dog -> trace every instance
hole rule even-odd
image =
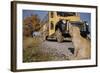
[[[69,31],[70,36],[71,34],[72,42],[75,48],[74,51],[74,59],[80,59],[78,60],[83,59],[90,59],[91,57],[91,47],[90,40],[86,38],[84,38],[80,35],[80,31],[79,27],[75,26],[74,26],[70,24]]]

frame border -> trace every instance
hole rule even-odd
[[[97,48],[98,44],[98,16],[97,18],[98,14],[98,7],[97,6],[83,5],[71,4],[67,4],[53,3],[38,2],[34,2],[22,1],[11,1],[11,71],[15,72],[30,71],[45,70],[61,69],[67,69],[78,68],[93,67],[97,67],[98,65],[98,46]],[[43,68],[29,69],[17,69],[17,61],[16,63],[17,59],[17,50],[16,52],[17,46],[16,47],[17,42],[16,44],[17,40],[17,32],[16,34],[17,26],[16,28],[17,23],[16,25],[17,19],[17,11],[16,13],[17,9],[17,4],[29,4],[42,5],[57,6],[64,6],[71,7],[69,6],[74,7],[78,7],[91,8],[95,8],[96,10],[96,64],[92,65],[87,65],[79,66],[75,66],[61,67],[57,67],[47,68]]]

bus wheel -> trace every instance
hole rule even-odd
[[[56,32],[56,36],[57,42],[62,42],[63,41],[63,37],[61,31],[58,29]]]
[[[43,41],[47,40],[48,37],[45,31],[42,35]]]
[[[43,39],[44,41],[48,40],[48,36],[44,35],[43,34]]]

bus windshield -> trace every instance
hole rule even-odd
[[[57,12],[57,16],[61,16],[65,17],[68,16],[76,16],[76,13],[74,12]]]

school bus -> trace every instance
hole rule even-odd
[[[72,24],[79,26],[81,28],[82,32],[85,32],[85,34],[87,30],[86,29],[86,25],[87,23],[86,22],[81,20],[80,18],[80,14],[75,12],[65,12],[53,11],[49,11],[48,14],[48,24],[47,22],[44,26],[44,32],[45,30],[44,34],[44,38],[45,40],[49,38],[56,38],[58,42],[62,42],[63,41],[65,37],[70,37],[69,33],[69,29],[68,22],[70,22]]]

